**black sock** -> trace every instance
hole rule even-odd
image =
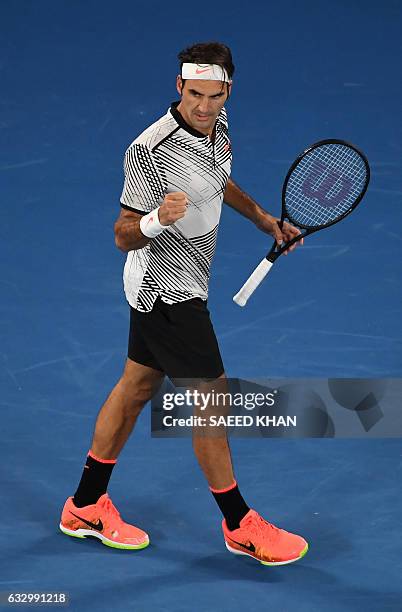
[[[248,512],[249,508],[243,498],[236,483],[232,488],[219,491],[212,489],[210,489],[224,517],[229,530],[231,531],[240,527],[240,522]]]
[[[99,460],[91,454],[88,454],[85,467],[78,487],[73,499],[74,504],[78,507],[83,507],[91,504],[95,504],[102,495],[106,492],[113,468],[117,460]]]

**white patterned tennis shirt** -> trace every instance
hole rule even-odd
[[[138,136],[126,151],[124,162],[125,181],[120,201],[122,207],[144,215],[161,205],[166,194],[181,191],[187,194],[189,202],[185,216],[177,221],[152,240],[143,248],[128,253],[124,269],[124,288],[127,300],[132,307],[143,312],[149,312],[158,296],[166,303],[171,304],[195,298],[207,299],[210,268],[215,249],[224,193],[231,170],[232,156],[226,111],[223,107],[216,121],[214,142],[210,137],[199,132],[187,124],[177,109],[179,102],[173,102],[167,113]]]

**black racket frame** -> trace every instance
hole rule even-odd
[[[303,238],[315,232],[335,224],[342,220],[352,212],[361,201],[367,190],[370,180],[370,167],[367,158],[363,152],[354,145],[344,140],[336,139],[325,139],[315,143],[304,150],[294,161],[288,171],[282,189],[282,209],[281,218],[279,223],[280,229],[286,219],[295,226],[306,231],[300,235],[296,236],[291,240],[277,249],[278,245],[276,240],[265,258],[272,263],[285,251],[291,246]],[[295,221],[287,211],[285,199],[287,184],[294,169],[306,155],[316,148],[327,144],[338,144],[348,146],[359,154],[364,162],[367,173],[365,185],[362,191],[351,207],[340,216],[334,220],[322,225],[311,227]]]

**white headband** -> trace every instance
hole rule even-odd
[[[191,79],[214,80],[223,81],[229,83],[231,83],[226,70],[220,66],[215,64],[205,64],[183,63],[181,75],[183,79]]]

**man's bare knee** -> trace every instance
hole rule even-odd
[[[153,396],[158,390],[162,382],[164,377],[163,373],[134,362],[130,360],[127,360],[123,375],[118,383],[127,401],[127,405],[129,409],[136,412],[140,412],[144,406]]]

